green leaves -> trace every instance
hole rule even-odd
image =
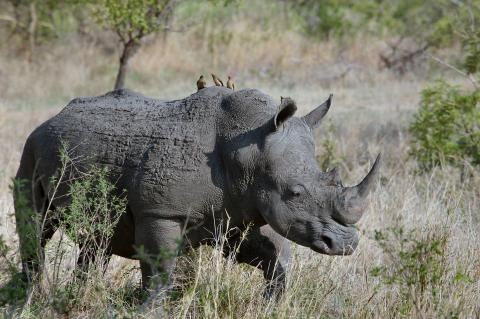
[[[155,32],[162,28],[166,28],[171,13],[176,0],[101,0],[97,1],[87,0],[79,0],[91,5],[94,16],[99,24],[113,31],[118,35],[123,47],[120,59],[120,64],[115,83],[114,89],[120,89],[124,87],[129,61],[141,45],[141,41],[145,36]]]
[[[421,169],[428,170],[437,165],[448,164],[459,166],[463,165],[463,161],[467,161],[474,165],[480,165],[480,111],[479,107],[480,99],[480,91],[476,90],[470,93],[464,92],[457,87],[440,80],[433,86],[422,90],[422,99],[419,111],[414,116],[414,120],[410,125],[409,130],[412,135],[412,145],[410,153],[419,163]]]
[[[480,71],[480,30],[475,32],[471,32],[467,34],[464,40],[463,46],[466,53],[464,65],[463,66],[468,74],[474,74]]]
[[[146,35],[154,32],[165,26],[165,22],[170,10],[170,5],[175,1],[171,0],[103,0],[94,3],[96,3],[93,7],[93,13],[98,22],[105,27],[113,30],[119,35],[123,42],[133,39],[139,39]]]
[[[110,182],[108,178],[109,172],[107,168],[94,168],[82,178],[77,180],[70,185],[70,189],[71,203],[66,211],[61,212],[63,217],[62,223],[69,237],[84,246],[93,245],[98,245],[99,237],[103,243],[107,243],[113,234],[114,228],[120,217],[125,212],[126,206],[126,199],[116,195],[115,185]],[[107,247],[97,247],[104,250]]]
[[[33,208],[30,200],[31,190],[29,181],[21,179],[12,179],[12,183],[10,187],[12,193],[15,199],[15,208],[17,232],[21,235],[21,244],[20,251],[22,258],[27,259],[32,256],[40,256],[40,230],[41,222],[37,213]],[[35,261],[34,263],[34,267],[38,267]]]
[[[350,8],[353,3],[351,0],[323,0],[319,1],[305,0],[294,4],[294,7],[303,20],[303,28],[308,35],[321,39],[333,36],[342,36],[352,29],[352,20],[347,18],[347,15],[353,11]]]
[[[405,38],[410,37],[421,44],[427,42],[439,46],[445,40],[451,40],[453,34],[452,25],[454,17],[451,13],[456,5],[448,1],[418,0],[397,1],[393,0],[363,0],[359,1],[347,0],[304,0],[295,3],[294,7],[303,20],[306,33],[319,38],[327,38],[331,36],[341,36],[358,33],[359,28],[381,36],[386,34]]]
[[[326,131],[325,138],[323,139],[321,144],[323,148],[321,155],[317,156],[317,161],[319,164],[322,171],[327,171],[335,167],[344,163],[344,158],[340,155],[338,153],[337,147],[334,136],[336,132],[335,124],[330,120],[326,126]]]

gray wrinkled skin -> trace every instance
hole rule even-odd
[[[365,206],[365,199],[377,171],[376,165],[362,183],[355,187],[343,187],[336,171],[322,173],[316,163],[313,131],[330,106],[330,100],[317,108],[304,118],[293,117],[296,107],[291,99],[283,99],[280,107],[268,96],[257,90],[234,91],[220,87],[209,87],[181,100],[165,102],[149,98],[127,90],[118,90],[99,97],[75,99],[58,114],[39,127],[28,137],[16,178],[30,180],[24,191],[34,190],[28,195],[38,213],[43,214],[52,189],[50,178],[60,167],[58,154],[62,141],[67,143],[71,157],[76,159],[76,173],[86,171],[93,165],[109,166],[112,178],[119,190],[126,190],[128,206],[127,211],[121,218],[111,242],[111,253],[134,259],[135,247],[143,246],[148,253],[156,254],[165,249],[176,251],[180,237],[189,246],[194,248],[204,243],[211,244],[213,235],[220,225],[234,227],[238,232],[233,232],[225,249],[226,255],[240,240],[240,232],[251,224],[251,231],[236,254],[237,260],[260,268],[269,282],[270,291],[281,291],[284,287],[289,255],[289,245],[285,238],[324,254],[335,255],[347,255],[352,253],[358,242],[358,233],[353,224],[359,220]],[[159,271],[170,273],[174,265],[174,260],[165,260],[156,270],[148,263],[141,261],[143,285],[148,288],[150,278]],[[53,201],[53,208],[65,206],[69,200],[67,183],[63,183]],[[35,257],[23,252],[22,259],[25,272],[35,271]],[[56,221],[47,222],[43,236],[42,245],[53,235]],[[21,245],[27,240],[19,233]]]

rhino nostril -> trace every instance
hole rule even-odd
[[[322,237],[321,235],[321,240],[326,244],[329,249],[331,249],[333,245],[333,242],[331,238],[325,235],[323,235]]]

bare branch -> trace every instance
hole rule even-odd
[[[467,74],[467,73],[444,61],[430,54],[426,54],[435,61],[445,66],[461,75],[465,77],[471,82],[475,89],[479,89],[479,85],[477,81],[472,74]]]

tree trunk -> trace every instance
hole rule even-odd
[[[136,39],[131,39],[123,45],[123,51],[119,61],[120,63],[114,88],[115,90],[124,88],[125,80],[128,69],[128,65],[129,61],[133,55],[137,52],[140,46],[140,40]]]
[[[35,42],[35,37],[37,25],[37,17],[36,4],[34,0],[30,5],[29,10],[30,15],[30,19],[28,28],[29,42],[29,60],[32,61],[35,49],[36,41]]]

